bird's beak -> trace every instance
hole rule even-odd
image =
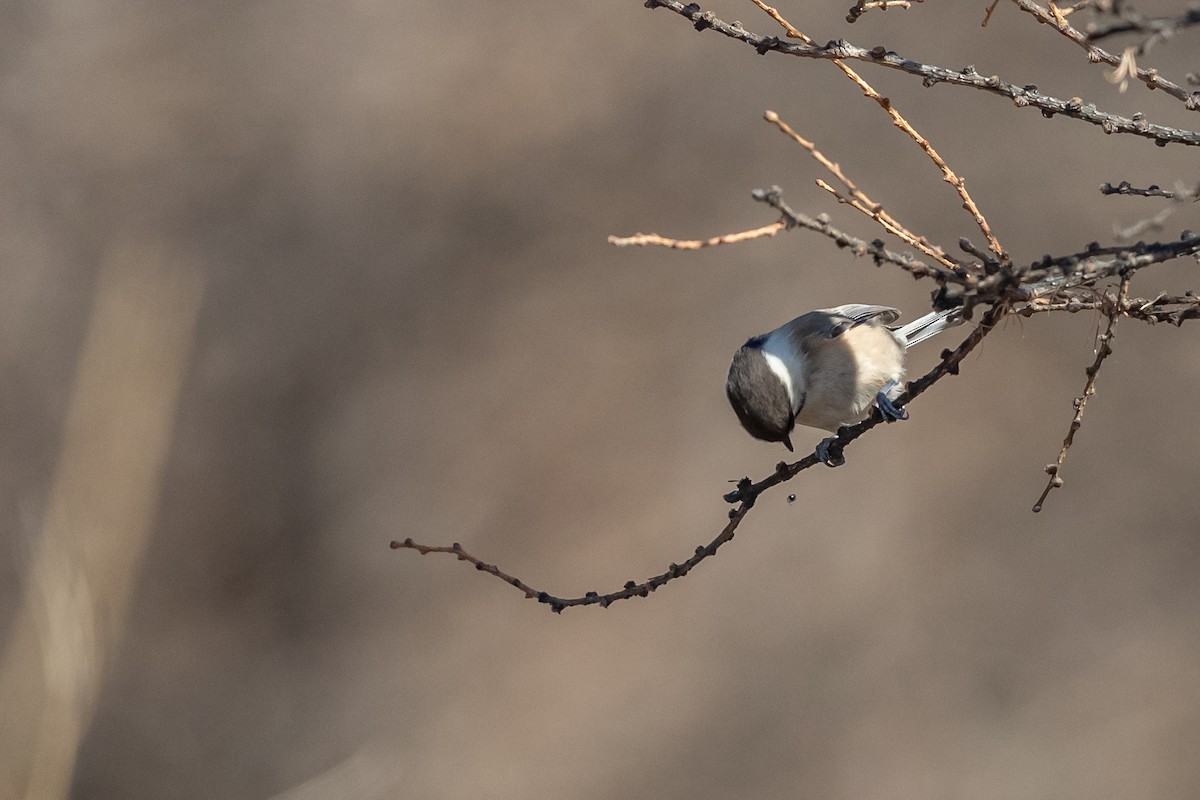
[[[782,440],[783,443],[790,452],[794,452],[793,446],[790,440],[790,435],[786,435]]]

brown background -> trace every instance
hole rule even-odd
[[[611,590],[685,558],[723,525],[728,479],[765,475],[784,452],[745,436],[722,396],[729,355],[744,340],[812,307],[867,301],[923,313],[931,286],[849,255],[806,232],[693,254],[610,248],[608,233],[707,236],[773,221],[748,192],[777,182],[794,205],[873,239],[880,232],[812,186],[820,168],[759,117],[773,107],[911,227],[948,246],[979,235],[929,161],[828,64],[766,56],[640,3],[232,2],[44,0],[6,4],[0,20],[0,423],[0,643],[14,630],[28,592],[101,263],[143,244],[166,265],[201,276],[203,295],[145,549],[130,552],[132,603],[101,672],[94,716],[80,744],[72,798],[619,798],[1176,798],[1200,795],[1200,552],[1196,329],[1122,324],[1064,478],[1042,515],[1031,514],[1093,354],[1094,314],[1010,322],[912,409],[912,421],[875,431],[850,450],[845,468],[813,471],[765,497],[721,555],[647,599],[555,615],[452,559],[389,551],[391,538],[454,542],[553,593]],[[1195,183],[1197,154],[1016,108],[1001,98],[864,69],[961,174],[1018,262],[1075,250],[1161,208],[1161,201],[1099,196],[1100,182]],[[1136,84],[1120,95],[1081,51],[1005,2],[982,30],[983,1],[925,4],[844,24],[848,0],[825,0],[780,7],[820,42],[837,37],[979,72],[1194,130],[1200,117]],[[1153,51],[1150,62],[1177,79],[1197,68],[1195,31]],[[1200,285],[1194,261],[1157,268],[1134,282],[1139,295]],[[29,720],[10,719],[0,762],[27,759]],[[778,33],[753,6],[726,0],[717,13],[762,33]],[[1200,224],[1194,205],[1175,215],[1163,237]],[[935,343],[914,356],[923,371],[941,349]],[[821,438],[815,430],[794,436],[802,452]],[[21,677],[36,697],[40,672]],[[1143,2],[1149,13],[1183,4]]]

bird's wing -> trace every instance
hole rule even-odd
[[[853,304],[849,304],[823,310],[829,315],[843,317],[851,321],[855,324],[862,324],[867,322],[876,321],[882,324],[891,324],[900,318],[901,312],[895,308],[875,305]]]
[[[854,304],[814,311],[795,318],[767,336],[785,335],[794,353],[805,353],[822,343],[839,337],[852,328],[877,321],[883,325],[894,321],[901,315],[898,310],[890,307]]]

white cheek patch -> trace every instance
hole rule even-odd
[[[783,384],[786,390],[791,408],[794,410],[796,406],[795,395],[791,374],[783,360],[778,356],[764,349],[762,352],[765,360],[772,371],[780,380]]]

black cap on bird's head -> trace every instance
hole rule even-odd
[[[769,362],[762,348],[764,337],[757,337],[750,340],[735,353],[728,375],[726,389],[727,396],[744,429],[753,437],[770,442],[781,442],[791,451],[790,433],[794,427],[795,417],[788,388]]]

